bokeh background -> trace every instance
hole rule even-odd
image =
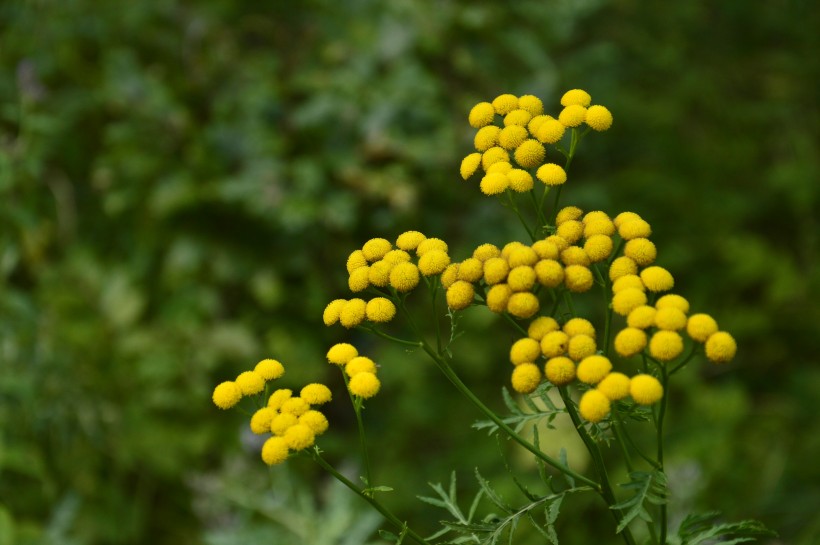
[[[808,0],[649,3],[630,0],[478,2],[436,0],[257,2],[233,0],[110,2],[87,0],[10,0],[0,3],[0,544],[375,543],[380,522],[358,499],[329,482],[304,459],[268,471],[242,414],[220,412],[209,402],[212,387],[268,356],[287,365],[286,386],[324,379],[340,393],[330,410],[331,430],[321,441],[331,460],[356,475],[354,423],[337,374],[323,360],[329,344],[352,339],[379,358],[385,389],[367,407],[377,480],[398,490],[384,498],[402,517],[431,533],[444,514],[414,499],[456,469],[465,503],[475,491],[474,466],[514,498],[500,452],[523,474],[533,470],[509,445],[469,428],[477,416],[423,358],[320,323],[326,302],[347,295],[344,258],[367,239],[414,228],[449,241],[455,258],[462,259],[480,242],[502,242],[526,236],[498,204],[458,177],[459,160],[472,149],[468,108],[503,92],[536,94],[555,113],[563,90],[582,87],[614,113],[614,127],[584,139],[563,202],[613,212],[635,210],[652,224],[660,256],[695,309],[711,312],[739,340],[739,356],[731,366],[691,365],[672,389],[668,447],[674,523],[688,510],[722,510],[728,520],[756,517],[781,533],[772,543],[811,545],[820,542],[820,481],[818,253],[820,6]],[[474,333],[455,345],[461,373],[492,406],[501,407],[500,387],[509,380],[505,351],[513,332],[480,312],[468,312],[463,323]],[[566,503],[558,528],[564,542],[614,542],[609,514],[593,498]],[[518,543],[540,543],[523,529]]]

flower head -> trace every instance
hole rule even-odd
[[[214,390],[212,395],[212,399],[215,405],[221,409],[229,409],[236,405],[242,398],[242,391],[236,383],[231,381],[226,381],[218,385]]]
[[[396,308],[393,302],[384,297],[377,297],[366,303],[366,316],[369,321],[379,323],[383,323],[391,321],[396,313]]]
[[[723,331],[719,331],[712,334],[707,340],[705,346],[706,355],[708,359],[715,363],[726,363],[732,360],[736,353],[737,347],[736,342],[732,336],[727,332]]]
[[[578,379],[585,383],[593,385],[601,381],[612,370],[612,365],[609,359],[601,355],[592,355],[583,359],[578,365],[576,374]]]
[[[341,325],[348,329],[357,326],[365,319],[366,313],[366,302],[362,299],[356,298],[354,299],[348,300],[341,310],[339,318]]]
[[[519,102],[517,97],[511,94],[501,94],[491,102],[495,112],[500,115],[504,115],[518,108]]]
[[[427,237],[419,231],[407,231],[398,236],[396,241],[396,245],[400,250],[409,251],[416,250],[420,243],[422,243]]]
[[[283,463],[287,459],[289,451],[286,441],[281,437],[270,437],[263,445],[261,455],[263,461],[268,465],[277,465]]]
[[[542,259],[537,262],[534,268],[537,281],[542,285],[552,288],[556,287],[564,281],[564,269],[560,263],[553,259]]]
[[[518,318],[525,319],[530,317],[537,313],[540,307],[538,298],[530,292],[519,292],[510,295],[507,305],[507,311],[512,315]]]
[[[252,395],[258,393],[264,389],[265,381],[262,375],[254,371],[244,371],[236,378],[235,382],[241,391],[243,395]]]
[[[429,276],[439,274],[444,271],[446,267],[450,264],[450,257],[445,251],[439,250],[431,250],[420,256],[418,263],[418,268],[422,275]]]
[[[479,128],[489,124],[493,121],[496,111],[492,104],[485,102],[480,102],[472,108],[468,116],[468,121],[471,126],[475,128]]]
[[[579,105],[585,107],[590,105],[591,101],[591,97],[589,93],[581,89],[573,89],[564,93],[559,103],[563,106]]]
[[[478,152],[484,152],[498,144],[500,134],[502,129],[495,125],[488,125],[478,130],[474,138],[474,146]],[[482,154],[478,154],[480,159],[481,155]]]
[[[386,253],[392,249],[392,244],[387,240],[383,238],[374,238],[367,241],[362,248],[362,252],[367,261],[374,262],[382,258]]]
[[[312,430],[315,435],[320,435],[326,431],[328,427],[328,422],[324,414],[316,410],[310,410],[298,417],[298,423],[306,426]]]
[[[325,325],[329,326],[334,324],[339,321],[339,318],[341,309],[347,301],[344,299],[337,299],[332,301],[328,304],[323,312],[323,321]]]
[[[663,395],[663,388],[660,382],[653,376],[645,374],[639,374],[631,378],[630,383],[630,394],[636,404],[643,405],[652,405],[661,399]]]
[[[357,356],[349,361],[345,366],[345,373],[351,378],[359,373],[364,372],[375,374],[377,369],[375,362],[369,358],[364,356]]]
[[[564,283],[569,290],[576,293],[587,292],[592,286],[594,281],[592,273],[590,269],[581,265],[570,265],[564,269]]]
[[[614,401],[622,399],[630,395],[630,389],[631,379],[624,374],[617,372],[611,372],[599,382],[596,388],[607,397],[610,401]]]
[[[562,356],[549,358],[545,366],[545,374],[548,380],[556,386],[560,386],[568,384],[575,379],[576,369],[575,363],[569,358]]]
[[[306,401],[309,405],[320,405],[329,402],[332,397],[331,391],[329,389],[326,385],[318,383],[312,383],[303,387],[300,393],[300,397]]]
[[[461,280],[458,280],[449,287],[446,292],[446,300],[449,307],[455,310],[461,310],[469,307],[473,300],[475,293],[473,285],[469,282]]]
[[[522,363],[514,368],[511,378],[511,382],[513,389],[517,392],[527,394],[532,392],[536,389],[542,378],[541,372],[538,366],[533,363]]]
[[[534,116],[542,115],[543,110],[543,102],[537,97],[533,95],[522,95],[518,100],[518,107],[525,110]]]
[[[572,336],[569,340],[567,348],[567,353],[572,360],[576,361],[580,361],[589,356],[595,354],[597,347],[595,339],[589,335],[583,334]]]
[[[560,185],[566,182],[567,178],[567,174],[562,167],[554,163],[547,163],[540,166],[536,173],[536,177],[545,184],[549,186],[553,186]]]
[[[517,340],[511,347],[510,352],[510,360],[514,365],[518,365],[529,362],[531,363],[537,361],[541,355],[540,345],[538,341],[528,337]]]
[[[706,342],[709,337],[718,331],[718,324],[710,315],[701,313],[702,314],[695,314],[689,317],[687,323],[687,334],[694,340],[701,343]]]
[[[289,449],[295,451],[302,450],[311,446],[314,444],[315,434],[311,428],[303,424],[296,423],[287,429],[284,434],[283,438]]]
[[[610,112],[606,107],[599,105],[592,105],[587,109],[585,121],[587,125],[596,131],[605,131],[611,127],[613,120],[612,114]]]
[[[260,434],[269,433],[272,419],[276,415],[276,411],[269,407],[263,407],[256,411],[252,416],[250,422],[250,428],[253,434]]]
[[[367,399],[376,395],[380,388],[380,382],[374,373],[368,372],[360,372],[353,376],[349,382],[349,388],[351,393],[357,396]]]
[[[389,279],[389,284],[398,291],[404,293],[412,290],[418,285],[420,277],[418,268],[415,264],[408,262],[396,264],[390,272]]]
[[[614,340],[614,346],[617,353],[624,357],[629,357],[638,354],[646,347],[647,341],[646,333],[641,329],[633,327],[628,327],[621,330],[616,336]]]
[[[330,348],[327,353],[327,358],[330,363],[339,365],[343,365],[352,359],[358,356],[358,351],[353,345],[346,343],[337,343]]]
[[[641,270],[640,277],[647,289],[653,292],[657,292],[668,291],[674,287],[674,278],[668,270],[658,266],[651,266]]]
[[[271,394],[268,400],[267,406],[275,411],[279,411],[279,410],[284,402],[292,397],[292,391],[289,389],[278,389]]]
[[[530,323],[527,333],[530,338],[539,342],[549,332],[558,330],[560,328],[557,322],[554,318],[547,316],[539,316]]]
[[[543,144],[533,139],[529,139],[520,144],[515,150],[514,156],[517,163],[526,168],[533,168],[541,164],[544,159],[546,151]]]
[[[466,180],[472,176],[477,170],[481,163],[482,153],[472,153],[463,158],[460,168],[460,174],[463,179]]]
[[[579,403],[579,412],[583,418],[590,422],[595,423],[599,422],[605,418],[610,411],[610,399],[603,393],[595,388],[584,393]]]
[[[574,104],[565,107],[560,113],[557,120],[566,127],[577,127],[584,123],[588,109],[580,105]]]
[[[486,301],[488,309],[496,313],[501,313],[505,311],[512,295],[512,291],[506,283],[500,283],[491,287],[487,292]]]
[[[662,330],[654,333],[649,342],[649,353],[656,359],[663,362],[671,361],[682,353],[683,349],[683,340],[677,332],[673,331],[666,331]]]

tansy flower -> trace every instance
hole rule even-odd
[[[604,211],[598,210],[588,212],[583,215],[582,222],[585,226],[591,224],[598,222],[611,222],[610,218]]]
[[[296,451],[311,447],[314,443],[315,435],[312,429],[305,425],[297,423],[286,430],[286,431],[283,437],[289,449]]]
[[[564,279],[564,270],[561,264],[552,259],[542,259],[535,265],[534,269],[536,274],[536,278],[539,284],[552,288],[556,287],[562,283]]]
[[[576,371],[576,375],[579,380],[590,385],[594,385],[601,381],[612,370],[612,365],[609,359],[601,355],[592,355],[585,358],[579,363]]]
[[[454,310],[461,310],[469,307],[473,300],[475,293],[473,285],[469,282],[460,280],[453,283],[446,291],[446,300],[449,307]]]
[[[329,389],[326,385],[318,383],[312,383],[303,387],[300,392],[300,397],[311,405],[320,405],[329,402],[332,397],[331,391]]]
[[[278,389],[272,393],[269,397],[267,405],[270,408],[275,411],[278,411],[286,400],[291,398],[293,392],[289,389]]]
[[[488,125],[478,130],[474,138],[474,146],[478,152],[484,152],[498,144],[498,140],[502,129],[500,127],[493,125]]]
[[[400,263],[394,266],[389,275],[389,284],[398,291],[404,293],[412,290],[418,285],[419,279],[419,270],[415,264],[407,262],[408,263]]]
[[[663,362],[671,361],[682,353],[683,349],[683,340],[679,334],[673,331],[665,331],[661,330],[654,333],[649,342],[649,353],[656,359]]]
[[[522,95],[518,100],[518,107],[525,110],[534,116],[542,115],[543,110],[543,104],[540,98],[533,95]]]
[[[539,259],[537,253],[531,247],[523,245],[514,247],[510,250],[507,258],[511,268],[513,268],[524,265],[525,266],[533,266]]]
[[[252,416],[250,422],[250,428],[253,434],[262,434],[270,432],[271,421],[276,414],[275,410],[268,407],[263,407],[255,412]]]
[[[378,287],[384,287],[388,285],[389,281],[389,275],[393,267],[391,263],[387,262],[382,259],[375,262],[368,268],[368,280],[371,285]]]
[[[564,93],[559,103],[563,106],[579,105],[585,107],[590,105],[591,101],[591,97],[588,92],[581,89],[573,89]]]
[[[571,244],[568,241],[562,237],[557,235],[550,235],[544,240],[551,243],[555,245],[558,251],[559,252],[563,250]]]
[[[647,299],[646,295],[643,291],[636,288],[626,288],[614,294],[612,298],[612,308],[614,312],[622,316],[627,316],[634,309],[647,303]]]
[[[265,381],[279,379],[284,373],[284,366],[279,362],[272,359],[264,359],[258,363],[253,370],[260,375]]]
[[[545,240],[540,240],[533,243],[531,247],[540,259],[551,259],[556,260],[559,255],[558,247],[552,242]]]
[[[556,217],[556,225],[572,220],[578,220],[583,214],[583,210],[575,206],[568,206],[561,209],[558,213]]]
[[[545,184],[549,186],[553,186],[560,185],[566,182],[567,178],[567,174],[561,166],[553,163],[546,163],[538,168],[536,172],[536,177]]]
[[[613,294],[628,288],[634,288],[643,291],[645,287],[639,276],[632,274],[624,275],[613,282],[612,287]]]
[[[500,251],[495,245],[488,243],[479,245],[474,251],[472,256],[482,262],[486,262],[486,261],[491,258],[500,256]]]
[[[621,225],[629,221],[638,220],[642,219],[637,213],[627,211],[618,214],[613,220],[613,222],[616,228],[620,228]]]
[[[579,411],[582,417],[588,421],[594,423],[599,422],[605,418],[610,411],[610,401],[605,394],[596,389],[592,389],[584,393],[579,403]]]
[[[329,349],[326,356],[329,363],[340,365],[343,365],[352,359],[358,356],[358,351],[353,345],[346,343],[337,343]]]
[[[587,319],[575,317],[569,320],[563,325],[562,330],[571,338],[577,335],[586,335],[594,338],[596,334],[595,329],[591,322]]]
[[[706,342],[709,337],[718,331],[718,324],[710,315],[701,313],[702,314],[695,314],[689,317],[687,323],[687,334],[694,340],[701,343]]]
[[[509,112],[505,117],[504,115],[503,123],[505,127],[510,126],[520,126],[524,129],[533,116],[530,113],[522,109],[516,109]]]
[[[298,423],[311,429],[315,435],[320,435],[326,431],[328,427],[328,422],[326,417],[321,412],[314,410],[309,410],[298,418]]]
[[[609,236],[602,234],[596,234],[588,237],[585,242],[583,249],[591,262],[595,263],[603,261],[609,257],[613,249],[613,244],[612,240]]]
[[[509,179],[505,174],[499,173],[492,173],[484,176],[480,183],[480,190],[486,195],[491,196],[503,193],[509,186]]]
[[[574,336],[569,339],[567,347],[567,353],[572,360],[576,361],[580,361],[589,356],[595,354],[597,347],[596,342],[594,338],[584,334],[580,334]]]
[[[574,362],[567,357],[559,356],[550,358],[545,365],[545,374],[548,380],[556,386],[560,386],[568,384],[574,380],[576,367]]]
[[[689,302],[682,296],[675,294],[668,294],[661,297],[656,301],[655,306],[658,309],[670,307],[676,308],[685,314],[689,312]]]
[[[339,320],[342,326],[349,329],[358,325],[365,319],[366,313],[366,302],[358,298],[348,300],[341,310]]]
[[[472,176],[477,170],[481,163],[482,153],[471,153],[462,160],[460,168],[460,174],[463,179],[466,180]]]
[[[353,376],[349,382],[349,389],[352,394],[367,399],[372,397],[377,394],[380,388],[380,382],[376,375],[370,372],[360,372]]]
[[[221,409],[229,409],[236,405],[242,398],[242,391],[236,383],[231,381],[226,381],[218,385],[214,390],[212,395],[212,399],[215,405]]]
[[[395,249],[388,252],[381,260],[394,266],[394,265],[405,262],[409,262],[411,260],[411,256],[407,251],[399,249]]]
[[[540,316],[531,322],[528,328],[528,337],[540,343],[540,340],[549,332],[558,330],[560,327],[554,318],[546,316]]]
[[[354,250],[349,256],[346,262],[347,273],[350,273],[354,270],[360,267],[363,267],[367,265],[367,260],[362,250]]]
[[[596,131],[605,131],[611,127],[613,120],[612,115],[606,107],[599,105],[593,105],[587,109],[585,121],[587,125]]]
[[[427,238],[419,243],[416,248],[416,253],[419,257],[431,251],[436,250],[442,251],[446,253],[448,250],[448,246],[446,242],[438,238]]]
[[[614,224],[609,218],[598,218],[596,216],[592,216],[597,218],[589,221],[587,221],[587,217],[584,218],[584,237],[589,238],[595,235],[605,235],[610,238],[616,231]],[[588,216],[595,213],[591,212]]]
[[[482,158],[482,166],[486,172],[491,165],[498,162],[509,162],[509,155],[507,151],[500,147],[494,146],[483,153]]]
[[[245,371],[236,378],[235,382],[241,391],[243,395],[252,395],[258,393],[264,389],[265,383],[265,379],[258,373],[254,371]]]
[[[543,162],[546,153],[543,144],[533,139],[529,139],[520,144],[515,150],[514,157],[517,163],[526,168],[533,168],[539,165]]]
[[[546,120],[551,119],[551,116],[545,115],[534,115],[534,116],[527,125],[527,128],[530,134],[536,135],[538,129]]]
[[[651,227],[645,220],[638,218],[636,219],[631,219],[620,224],[618,228],[619,235],[625,240],[630,240],[636,238],[648,238],[651,234]]]
[[[614,401],[622,399],[630,395],[630,389],[631,381],[629,377],[622,373],[616,372],[610,373],[599,382],[596,389],[605,395],[610,401]]]
[[[564,355],[566,352],[569,340],[568,335],[562,331],[551,331],[543,336],[540,342],[540,348],[543,355],[548,358],[551,358]]]
[[[524,142],[528,138],[529,134],[525,127],[518,125],[510,125],[501,130],[498,136],[498,144],[503,148],[507,150],[512,150],[516,148]]]
[[[532,175],[527,171],[520,169],[512,169],[507,175],[510,188],[517,192],[521,193],[526,192],[532,189],[534,184]]]
[[[584,227],[582,223],[576,220],[570,220],[564,222],[556,228],[556,234],[567,241],[570,245],[580,240],[583,235]]]
[[[500,313],[504,312],[507,308],[508,303],[512,294],[512,291],[506,283],[493,285],[487,292],[486,301],[488,309],[493,312]]]
[[[643,305],[632,310],[627,317],[627,323],[629,327],[642,329],[646,329],[654,325],[654,320],[657,310],[653,307],[647,305]]]
[[[386,253],[392,249],[392,244],[387,240],[383,238],[374,238],[367,241],[362,248],[362,252],[368,261],[373,262],[382,258]]]
[[[507,305],[507,312],[515,317],[523,319],[529,318],[538,312],[539,308],[540,308],[538,298],[533,294],[529,292],[520,292],[516,293],[513,293],[509,298]]]
[[[656,246],[648,239],[641,237],[628,240],[624,248],[624,255],[631,258],[640,266],[647,266],[654,262],[657,256]]]
[[[725,363],[731,361],[735,356],[737,348],[736,342],[732,336],[727,332],[723,331],[719,331],[712,334],[707,340],[705,346],[706,357],[714,363]]]
[[[522,338],[513,343],[510,350],[510,360],[512,364],[517,365],[524,363],[537,361],[541,355],[541,351],[539,342],[531,338],[527,337],[528,338]]]
[[[365,290],[370,285],[369,278],[370,267],[364,266],[365,267],[360,267],[351,272],[348,279],[348,285],[350,290],[355,293]]]
[[[509,267],[508,263],[505,259],[498,257],[494,257],[486,260],[483,265],[483,275],[485,282],[489,285],[493,285],[505,281],[509,272]]]
[[[492,164],[486,171],[487,174],[499,173],[505,175],[513,169],[512,164],[506,161],[499,161]]]
[[[505,115],[511,111],[518,108],[518,98],[511,94],[501,94],[491,102],[495,112],[500,115]]]
[[[325,325],[329,326],[334,324],[339,321],[339,317],[341,309],[347,302],[345,299],[337,299],[332,301],[328,304],[323,312],[323,321]]]
[[[531,266],[522,265],[514,268],[510,271],[507,278],[507,282],[510,288],[514,292],[522,292],[531,290],[535,283],[536,277],[535,271]]]
[[[679,308],[671,307],[659,308],[655,315],[655,326],[659,329],[663,330],[676,331],[683,329],[687,323],[687,317]]]
[[[573,127],[577,127],[585,121],[587,110],[586,108],[580,105],[571,105],[564,108],[560,113],[557,120],[566,127],[570,128]]]
[[[345,367],[345,373],[351,378],[360,373],[365,372],[375,374],[376,372],[376,364],[370,358],[363,356],[357,356],[348,362]]]
[[[441,285],[446,289],[450,287],[458,278],[458,272],[460,268],[460,264],[452,263],[441,273],[440,278]]]
[[[485,102],[481,102],[472,107],[468,117],[468,121],[471,126],[475,128],[480,128],[493,122],[496,111],[492,104]]]
[[[615,281],[622,276],[629,275],[633,275],[637,273],[638,269],[637,265],[634,260],[626,256],[621,256],[613,260],[610,265],[609,272],[610,281]]]
[[[589,268],[579,265],[570,265],[564,269],[564,283],[569,290],[575,293],[580,293],[588,291],[592,286],[594,281],[592,273]]]
[[[450,258],[447,253],[441,250],[432,250],[421,255],[418,262],[418,270],[425,276],[429,276],[439,274],[450,264]]]
[[[416,249],[427,237],[419,231],[408,231],[399,235],[396,241],[396,246],[400,249],[408,252]]]
[[[538,366],[533,363],[522,363],[514,368],[511,378],[511,385],[516,392],[527,394],[533,392],[537,387],[541,380],[541,372]]]
[[[630,381],[630,394],[636,404],[643,405],[652,405],[661,399],[663,395],[663,388],[660,382],[653,376],[645,374],[639,374],[632,377]]]
[[[549,118],[540,123],[534,133],[535,137],[541,142],[547,144],[554,144],[560,141],[564,134],[566,127],[559,121],[553,118]]]
[[[292,414],[297,417],[303,414],[309,410],[310,406],[308,402],[300,397],[292,397],[285,400],[280,408],[280,412],[283,414]]]
[[[504,246],[501,250],[501,257],[508,260],[513,251],[526,246],[522,243],[518,241],[511,241],[504,245]]]
[[[271,437],[264,442],[261,452],[262,460],[269,466],[281,464],[287,459],[289,450],[286,441],[281,437]]]
[[[591,263],[590,257],[587,254],[584,249],[578,246],[570,246],[561,252],[561,260],[565,266],[574,265],[581,265],[588,267]]]
[[[647,341],[646,333],[641,329],[633,327],[628,327],[621,330],[616,336],[614,340],[614,346],[617,353],[623,357],[629,357],[639,353],[646,347]]]
[[[282,413],[277,415],[272,419],[270,427],[273,434],[279,436],[283,436],[290,427],[298,423],[298,417],[291,413]]]
[[[663,268],[658,266],[651,266],[644,269],[640,272],[640,277],[647,289],[654,292],[668,291],[674,287],[674,279],[670,272]]]
[[[382,297],[376,297],[368,302],[366,306],[366,315],[368,320],[372,322],[381,323],[389,322],[396,315],[396,307],[389,299]]]

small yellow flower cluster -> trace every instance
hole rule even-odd
[[[568,177],[562,166],[546,161],[546,145],[554,145],[560,142],[567,128],[574,128],[586,123],[592,130],[601,131],[608,129],[612,123],[612,115],[605,107],[597,105],[590,106],[591,98],[585,91],[574,89],[564,94],[560,102],[564,108],[557,118],[544,114],[543,101],[532,95],[516,96],[509,94],[500,95],[491,102],[481,102],[474,106],[467,117],[470,125],[477,129],[474,139],[475,152],[466,156],[461,163],[460,174],[466,180],[472,176],[481,168],[485,174],[480,183],[480,190],[487,195],[497,195],[510,189],[519,193],[531,190],[534,184],[533,174],[527,169],[533,169],[535,177],[548,186],[562,185]],[[519,168],[514,168],[512,160]]]
[[[377,366],[370,358],[359,355],[358,351],[353,345],[346,343],[338,343],[330,348],[327,353],[328,363],[344,367],[344,371],[348,378],[347,382],[350,393],[361,398],[367,399],[376,395],[380,388],[380,382],[377,376]]]
[[[258,363],[252,371],[246,371],[239,374],[234,381],[227,381],[220,384],[213,391],[212,399],[215,405],[221,409],[229,409],[235,406],[243,397],[257,394],[264,390],[266,382],[280,378],[284,373],[284,366],[279,362],[272,359],[264,359]]]

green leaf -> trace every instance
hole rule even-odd
[[[489,482],[482,477],[477,467],[475,470],[475,475],[479,483],[479,484],[489,500],[501,510],[508,514],[512,513],[513,509],[503,501],[499,495],[493,490],[489,484]]]
[[[736,544],[756,541],[760,537],[774,537],[778,535],[757,520],[746,520],[735,523],[715,523],[721,513],[714,511],[698,515],[689,514],[681,524],[677,534],[681,540],[681,545],[698,545],[720,539],[721,545],[736,545]]]
[[[665,473],[658,471],[651,472],[634,472],[630,474],[631,482],[621,485],[622,487],[635,490],[634,495],[628,499],[609,508],[613,510],[621,510],[628,509],[619,522],[616,533],[621,533],[637,516],[646,521],[652,521],[651,516],[645,507],[645,501],[657,505],[666,504],[666,487],[667,483]]]

